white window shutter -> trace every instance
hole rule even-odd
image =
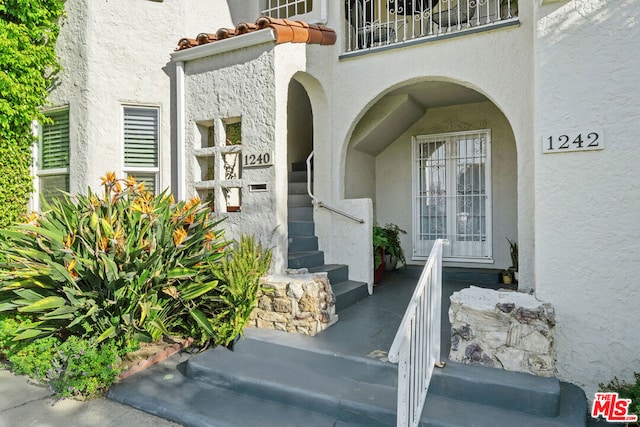
[[[68,110],[51,114],[48,117],[52,119],[54,123],[48,123],[42,126],[42,143],[40,153],[40,165],[39,169],[44,170],[50,169],[65,168],[69,167],[69,121]]]
[[[155,109],[136,108],[124,107],[124,129],[125,167],[142,168],[153,168],[158,167],[158,111]]]

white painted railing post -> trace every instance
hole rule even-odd
[[[426,398],[430,380],[435,366],[444,366],[440,360],[441,307],[442,285],[442,247],[449,244],[447,240],[438,239],[434,244],[394,340],[389,351],[389,360],[398,366],[397,426],[418,426]]]

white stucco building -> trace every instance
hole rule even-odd
[[[557,315],[557,377],[582,386],[591,399],[598,383],[640,371],[640,335],[636,326],[640,270],[640,202],[636,183],[640,182],[639,105],[636,97],[640,0],[502,0],[458,1],[360,0],[208,0],[67,0],[67,13],[58,45],[64,71],[50,99],[59,128],[45,127],[35,173],[41,190],[66,186],[72,193],[99,186],[99,177],[109,170],[141,177],[159,189],[169,187],[179,199],[196,196],[212,201],[216,214],[228,215],[230,233],[251,232],[274,246],[274,270],[286,269],[289,213],[288,172],[313,153],[313,193],[318,203],[313,210],[315,232],[327,263],[349,264],[351,278],[372,284],[371,225],[393,223],[407,231],[402,240],[409,264],[423,264],[435,237],[450,239],[445,266],[506,269],[511,263],[507,238],[519,242],[519,286],[555,306]],[[273,20],[256,21],[264,13],[320,26]],[[50,166],[45,154],[54,151]]]

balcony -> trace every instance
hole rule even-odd
[[[362,54],[370,51],[398,47],[421,42],[458,36],[518,24],[518,0],[344,0],[345,34],[345,55]],[[328,3],[334,4],[325,0],[262,0],[261,14],[272,17],[306,21],[310,23],[326,23]]]
[[[505,26],[518,24],[518,11],[517,0],[345,0],[345,19],[346,55],[402,46],[430,40],[445,38],[492,29]]]

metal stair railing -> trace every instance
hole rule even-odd
[[[397,426],[418,426],[434,368],[445,366],[440,360],[440,354],[442,275],[442,258],[443,246],[448,245],[448,240],[438,239],[434,244],[394,340],[389,351],[388,357],[391,362],[398,364]]]
[[[321,208],[323,208],[335,213],[341,215],[354,221],[362,224],[365,222],[364,219],[356,217],[350,214],[328,205],[318,200],[314,195],[312,191],[312,186],[311,181],[312,173],[311,162],[315,152],[311,152],[311,154],[307,157],[306,161],[307,175],[307,191],[312,200],[312,204]]]

